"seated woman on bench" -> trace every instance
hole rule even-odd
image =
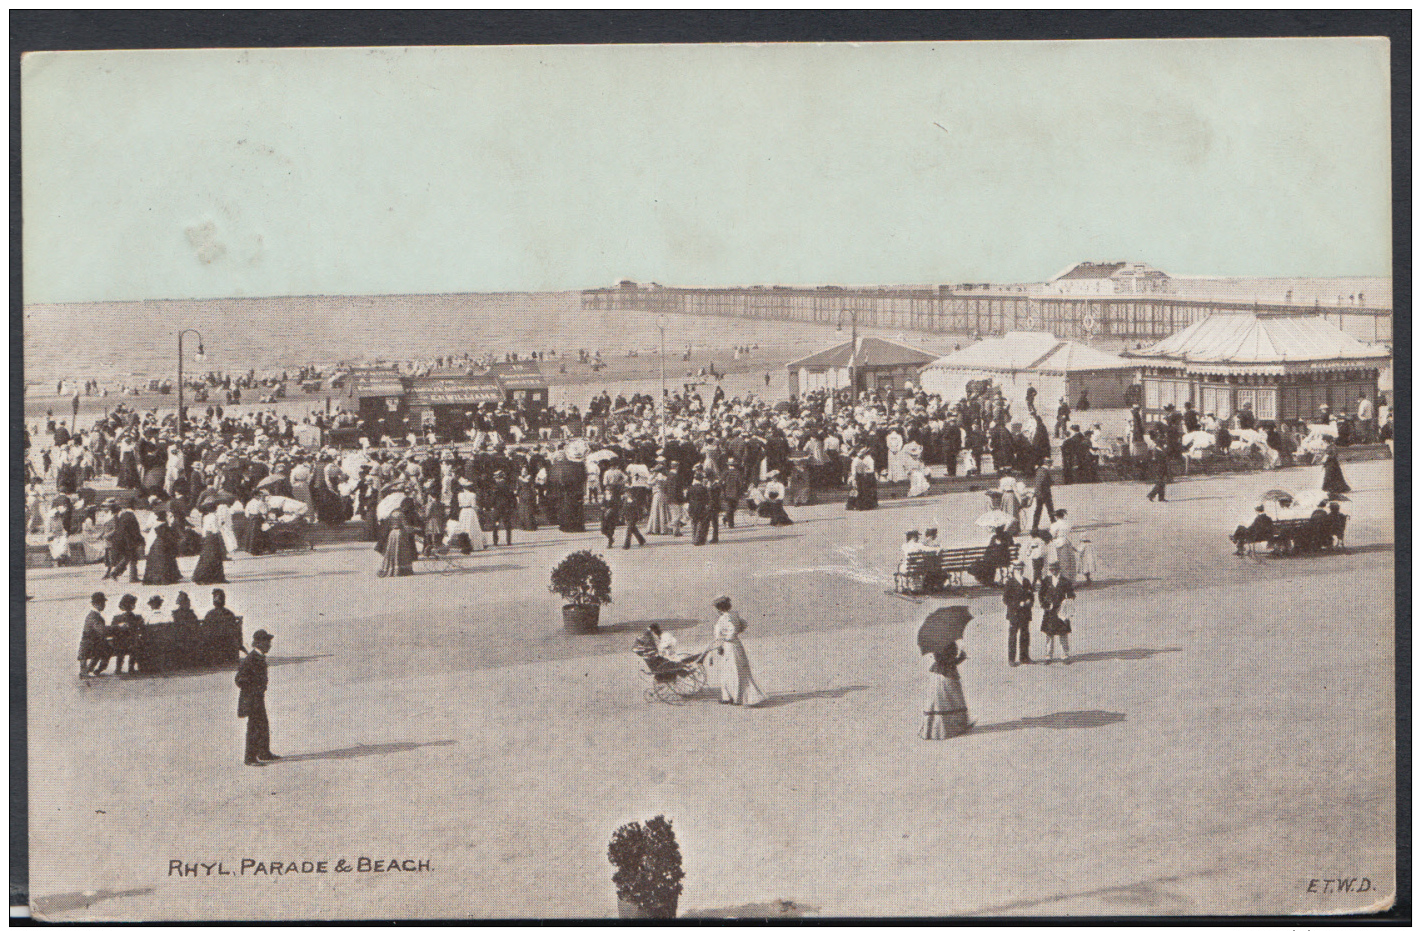
[[[994,531],[992,539],[987,545],[984,555],[970,567],[969,571],[980,584],[989,587],[1000,587],[996,581],[996,577],[998,570],[1008,565],[1011,559],[1011,548],[1014,540],[1005,526]]]

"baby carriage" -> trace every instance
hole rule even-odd
[[[646,702],[659,701],[669,704],[679,704],[697,693],[706,686],[706,674],[703,662],[706,653],[691,654],[673,660],[659,654],[655,645],[642,637],[633,646],[632,651],[642,658],[645,664],[642,674],[650,678],[652,684],[643,692]]]

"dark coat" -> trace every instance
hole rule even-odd
[[[710,490],[704,483],[697,481],[690,486],[687,493],[687,506],[689,514],[692,520],[700,520],[708,517],[711,509],[711,495]]]
[[[1013,574],[1005,584],[1003,592],[1003,600],[1009,621],[1017,623],[1030,622],[1031,608],[1035,600],[1035,596],[1029,578],[1018,581]]]
[[[263,701],[268,682],[268,669],[265,655],[255,647],[240,660],[234,681],[240,690],[237,717],[246,717]]]
[[[135,514],[130,510],[123,510],[115,517],[113,531],[110,540],[110,545],[115,555],[130,556],[141,556],[145,546],[145,541]]]

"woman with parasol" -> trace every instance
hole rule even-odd
[[[968,655],[957,646],[972,615],[966,606],[949,606],[933,611],[918,629],[918,643],[922,654],[932,656],[929,672],[931,680],[927,704],[923,712],[925,718],[918,732],[921,738],[931,740],[948,739],[965,733],[975,725],[969,717],[957,667]]]

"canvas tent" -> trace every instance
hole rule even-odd
[[[1139,363],[1043,332],[1014,331],[997,338],[985,339],[930,363],[921,373],[922,389],[950,403],[966,395],[969,382],[989,380],[998,386],[1018,417],[1026,411],[1025,399],[1029,388],[1037,389],[1037,411],[1049,420],[1060,397],[1067,397],[1074,409],[1083,391],[1088,393],[1092,408],[1113,408],[1125,406],[1126,390],[1134,383]]]
[[[1391,362],[1386,348],[1364,344],[1318,315],[1292,311],[1215,312],[1149,348],[1128,353],[1143,368],[1144,409],[1157,412],[1170,403],[1181,409],[1190,400],[1201,413],[1211,413],[1225,419],[1247,403],[1259,419],[1312,419],[1324,403],[1335,411],[1354,410],[1360,393],[1375,399],[1379,372]]]
[[[917,386],[919,370],[935,358],[932,354],[876,337],[853,339],[786,364],[790,394],[796,395],[822,388],[836,389],[849,386],[851,369],[856,383],[856,392],[873,391],[880,388],[905,389],[910,384]]]

